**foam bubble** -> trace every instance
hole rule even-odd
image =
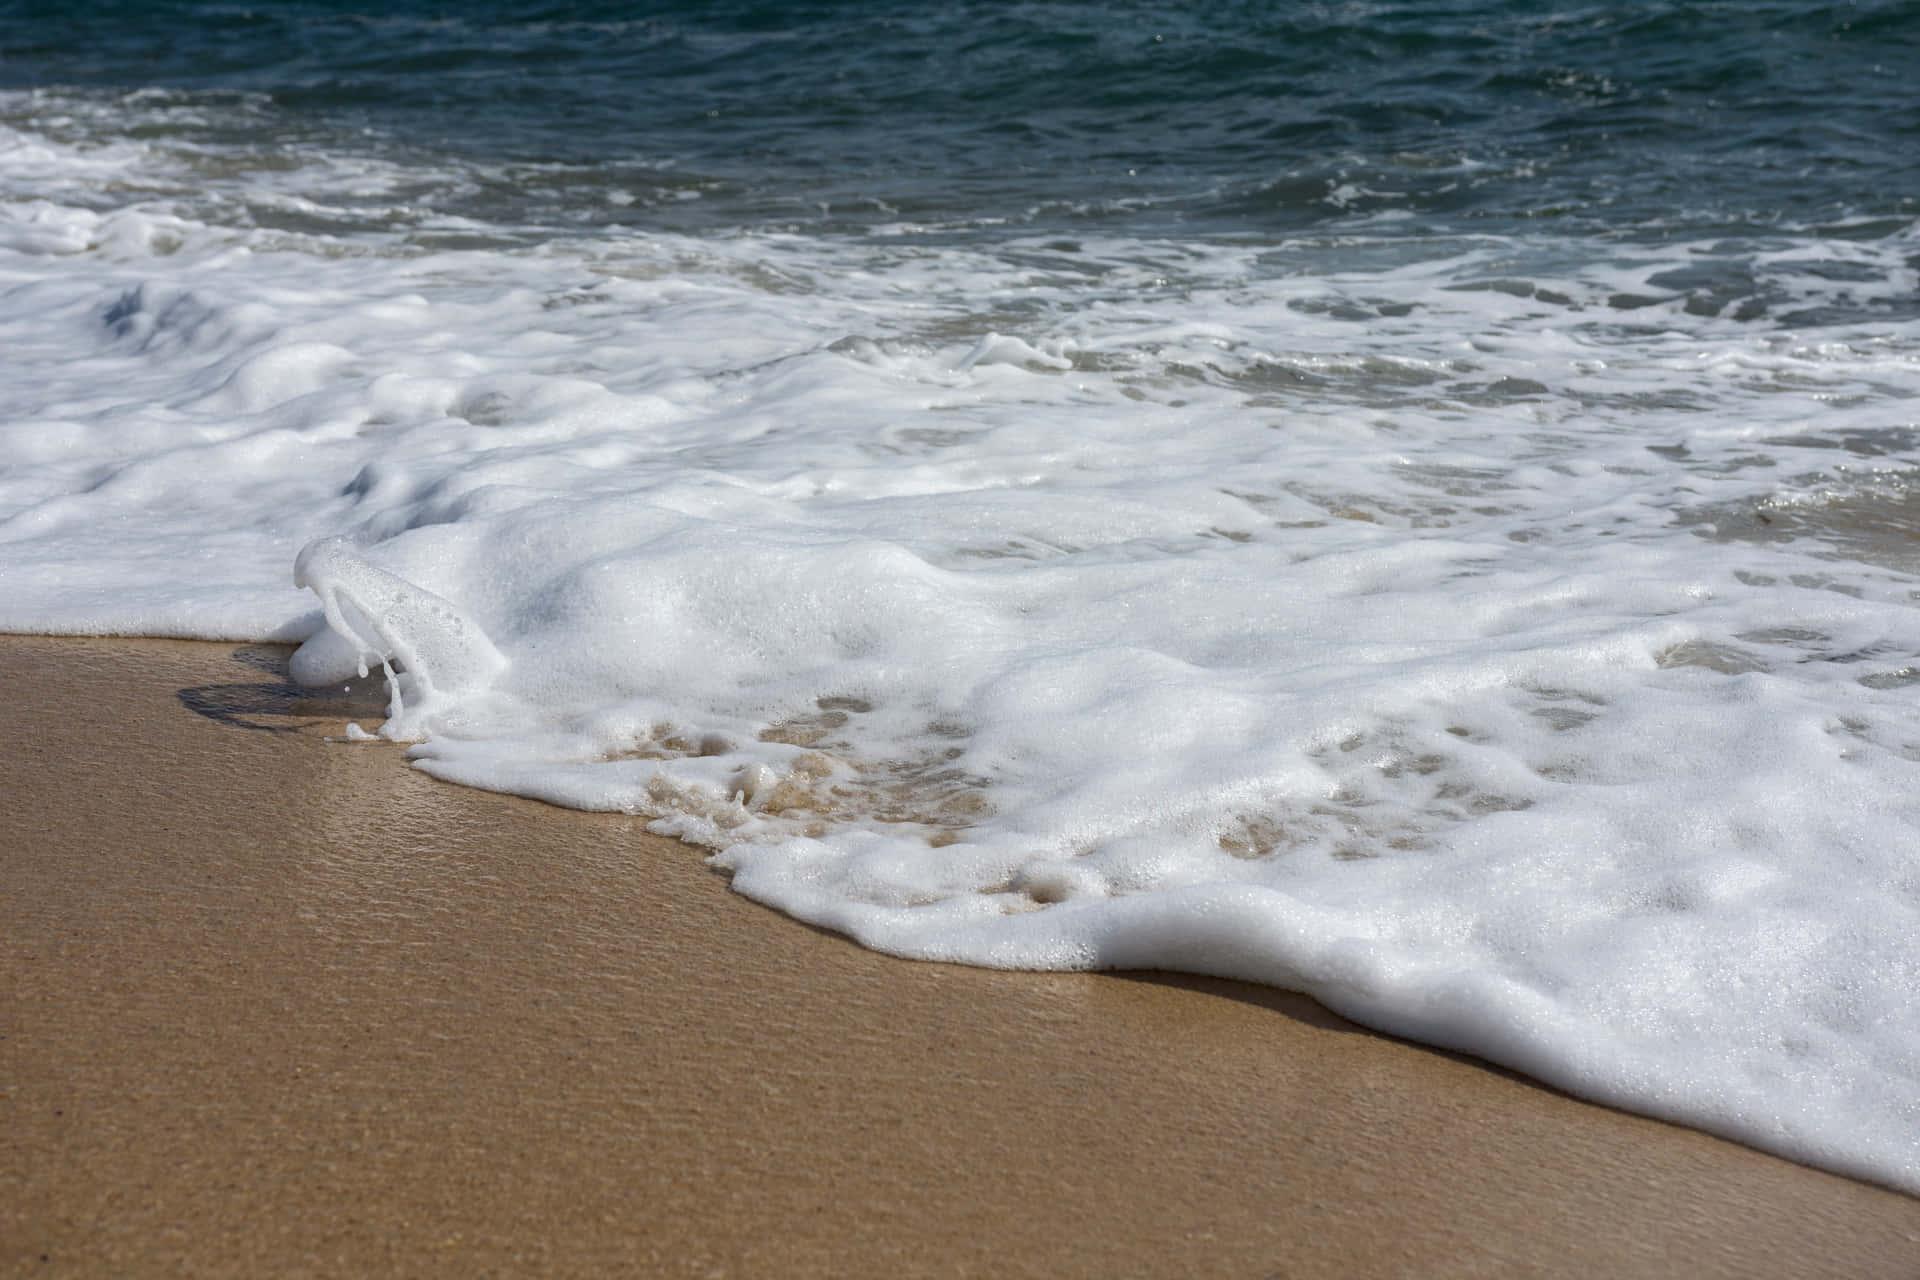
[[[366,677],[370,660],[385,668],[393,699],[382,736],[401,740],[425,736],[437,711],[486,691],[508,663],[469,616],[451,602],[365,561],[342,539],[330,537],[304,547],[295,563],[294,585],[312,589],[320,599],[328,627],[294,653],[289,670],[295,682],[310,685],[334,684],[353,674]]]

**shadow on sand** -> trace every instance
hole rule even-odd
[[[293,733],[324,720],[383,720],[388,709],[384,680],[379,674],[320,689],[295,686],[286,675],[291,648],[279,645],[247,645],[233,651],[234,661],[273,677],[270,682],[217,684],[180,689],[175,696],[193,713],[232,727],[274,733]]]

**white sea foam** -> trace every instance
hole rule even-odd
[[[79,150],[15,131],[0,152],[0,627],[303,641],[293,673],[313,682],[388,663],[397,711],[382,730],[443,779],[636,814],[713,851],[741,891],[890,953],[1012,967],[1176,967],[1296,987],[1373,1026],[1487,1056],[1577,1092],[1920,1191],[1920,562],[1912,493],[1920,474],[1920,324],[1905,316],[1915,235],[1860,241],[1787,234],[1758,247],[1351,236],[1269,243],[922,239],[608,234],[439,250],[413,226],[352,236],[210,221],[168,197],[145,154]],[[121,166],[138,199],[90,208],[63,193],[63,165]],[[1796,327],[1738,319],[1743,300],[1854,318]]]

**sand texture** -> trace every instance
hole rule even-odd
[[[1239,984],[1153,975],[1027,975],[898,962],[782,918],[732,894],[695,851],[619,819],[445,786],[407,768],[400,748],[326,741],[383,706],[373,689],[312,698],[283,684],[284,650],[183,643],[0,638],[0,913],[0,1274],[23,1275],[1287,1276],[1516,1274],[1920,1276],[1920,1201],[1779,1160],[1704,1135],[1585,1104],[1473,1062],[1360,1031],[1300,997]]]

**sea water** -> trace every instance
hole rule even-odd
[[[1176,968],[1289,986],[1371,1026],[1485,1056],[1573,1092],[1920,1192],[1920,109],[1920,11],[1910,4],[1327,3],[362,5],[313,1],[252,9],[226,3],[13,5],[0,12],[0,627],[300,642],[292,674],[315,684],[383,670],[393,697],[383,732],[441,779],[636,815],[710,852],[741,892],[893,954],[1017,968]]]

